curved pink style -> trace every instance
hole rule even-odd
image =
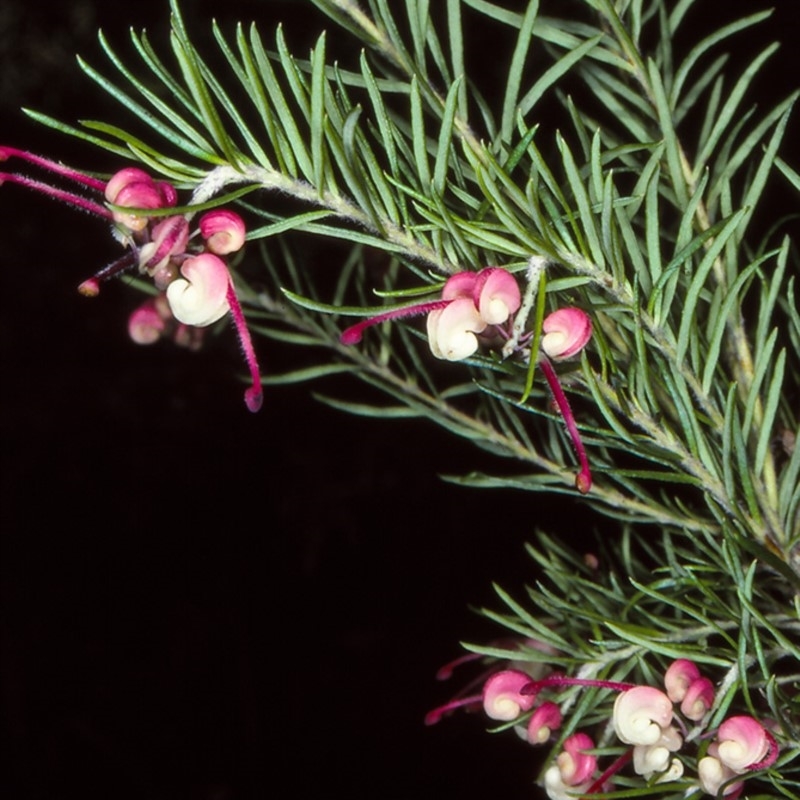
[[[556,310],[543,319],[542,330],[544,334],[541,341],[541,348],[550,357],[556,360],[566,359],[580,352],[588,342],[592,334],[592,323],[588,315],[580,309],[572,307],[567,307]]]

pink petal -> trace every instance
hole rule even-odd
[[[542,329],[544,333],[541,343],[542,350],[550,357],[557,360],[567,358],[576,354],[582,350],[591,338],[592,330],[591,318],[579,308],[569,307],[557,310],[546,317],[543,322]]]
[[[502,324],[508,320],[509,316],[517,311],[521,304],[521,296],[518,284],[514,277],[506,269],[489,267],[479,273],[473,296],[482,318],[490,325]]]

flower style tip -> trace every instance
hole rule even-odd
[[[553,312],[544,319],[542,325],[543,336],[541,342],[541,348],[549,357],[558,360],[565,359],[577,354],[585,347],[592,335],[592,323],[588,315],[580,309],[572,307],[566,307]]]
[[[224,209],[216,209],[203,215],[199,221],[199,229],[209,251],[218,255],[226,255],[238,251],[244,245],[246,234],[246,229],[244,221],[237,213]]]
[[[78,287],[78,292],[86,297],[95,297],[99,295],[100,291],[100,283],[98,279],[93,277],[82,282]]]
[[[257,413],[263,405],[263,391],[261,381],[260,369],[250,333],[230,275],[228,275],[228,283],[226,297],[243,354],[251,376],[251,386],[243,393],[246,406],[251,413]]]
[[[530,676],[519,670],[502,670],[489,677],[484,685],[482,695],[484,711],[492,719],[504,721],[510,721],[515,719],[523,712],[530,710],[535,702],[535,695],[522,695],[521,690],[531,682]]]
[[[658,742],[674,717],[672,702],[666,694],[655,688],[646,686],[636,686],[618,695],[613,710],[613,725],[618,738],[626,744],[639,745],[652,745]]]

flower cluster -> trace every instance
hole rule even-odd
[[[557,703],[558,698],[539,700],[542,693],[574,686],[603,688],[618,692],[607,731],[612,730],[619,742],[629,747],[600,774],[598,770],[597,746],[588,733],[580,731],[565,737],[554,759],[544,770],[542,782],[549,799],[561,800],[613,790],[613,777],[630,763],[634,773],[649,783],[661,783],[683,779],[708,794],[736,800],[741,794],[747,774],[770,767],[778,757],[779,749],[774,737],[762,723],[750,716],[730,716],[714,730],[706,731],[703,723],[710,715],[715,697],[714,685],[690,660],[678,659],[669,666],[664,677],[664,691],[656,687],[598,679],[573,678],[548,671],[547,666],[520,663],[512,662],[484,677],[480,693],[458,698],[427,714],[426,724],[436,723],[446,713],[461,707],[481,708],[490,719],[514,724],[520,735],[533,745],[547,743],[561,727],[568,702]],[[701,742],[696,780],[684,776],[685,766],[678,754],[684,755],[687,739],[695,737]],[[689,738],[687,721],[699,725]],[[706,748],[704,743],[712,736],[713,740]]]
[[[126,249],[123,255],[80,284],[79,291],[90,298],[97,295],[103,282],[134,269],[151,278],[160,295],[147,301],[130,316],[128,329],[132,339],[139,344],[151,344],[163,336],[194,349],[202,342],[202,330],[230,312],[253,381],[244,394],[248,410],[258,411],[263,399],[259,369],[252,342],[230,272],[223,257],[239,250],[244,244],[246,232],[244,222],[238,214],[224,209],[215,209],[200,216],[197,231],[190,231],[193,213],[168,213],[177,205],[178,193],[170,183],[155,180],[141,169],[130,167],[118,171],[106,182],[30,153],[9,147],[0,147],[0,160],[17,158],[103,196],[105,204],[16,173],[0,173],[0,183],[14,183],[40,192],[111,222],[113,233]]]
[[[360,342],[366,329],[380,323],[427,314],[428,347],[436,358],[451,361],[463,361],[474,355],[482,345],[490,348],[501,343],[511,343],[514,317],[522,305],[521,293],[516,280],[510,272],[500,267],[487,267],[477,272],[467,271],[454,274],[444,283],[440,299],[398,308],[372,316],[344,330],[339,338],[343,344],[352,345]],[[563,360],[576,355],[585,347],[592,335],[592,325],[589,316],[581,309],[569,307],[556,310],[543,320],[539,354],[530,354],[531,333],[522,338],[513,352],[538,361],[564,420],[581,464],[580,472],[576,477],[576,487],[583,493],[590,491],[592,480],[587,457],[569,404],[550,360]]]

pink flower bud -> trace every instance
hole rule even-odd
[[[544,788],[550,800],[574,800],[593,788],[592,776],[597,768],[597,757],[586,752],[594,748],[593,740],[586,733],[575,733],[564,741],[563,750],[556,759],[556,763],[544,773]]]
[[[227,297],[229,281],[229,274],[225,263],[215,255],[206,253],[186,259],[183,263],[180,271],[183,277],[173,281],[166,289],[168,301],[173,314],[178,321],[188,325],[207,326],[221,318],[230,309]]]
[[[659,690],[649,686],[636,686],[619,694],[615,702],[613,713],[613,724],[619,739],[627,744],[640,745],[652,745],[659,741],[663,734],[664,729],[668,727],[673,717],[673,706],[668,696]]]
[[[474,289],[474,300],[482,319],[489,325],[495,325],[505,323],[511,315],[517,311],[521,304],[521,296],[517,282],[509,272],[501,268],[486,268],[479,273]]]
[[[105,193],[106,198],[112,205],[142,209],[157,209],[165,206],[165,195],[148,174],[138,168],[130,167],[119,171],[110,179],[106,186]],[[143,231],[149,223],[148,216],[112,211],[114,221],[135,232]]]
[[[202,237],[206,240],[206,244],[209,251],[218,255],[225,255],[239,250],[244,244],[246,231],[245,224],[242,218],[234,212],[223,209],[217,209],[204,214],[199,221],[199,226]]]
[[[541,341],[541,348],[547,355],[556,360],[569,358],[582,350],[588,342],[592,334],[592,324],[588,315],[580,309],[571,307],[559,309],[549,315],[543,320],[542,328],[544,335]]]
[[[443,309],[431,311],[428,315],[427,326],[430,350],[435,357],[452,361],[462,360],[472,355],[477,351],[479,344],[476,334],[483,332],[488,327],[471,298],[461,297],[452,301]]]
[[[166,324],[164,319],[157,309],[155,301],[151,299],[145,302],[131,313],[128,322],[128,332],[131,339],[136,343],[142,345],[152,344],[159,340],[165,331]]]
[[[690,685],[700,677],[700,672],[695,663],[687,659],[676,659],[667,669],[664,676],[664,682],[667,694],[673,703],[678,703],[683,700]]]
[[[140,169],[135,167],[127,167],[115,173],[108,181],[105,188],[105,197],[110,203],[117,204],[117,196],[122,189],[131,184],[153,184],[152,178],[147,173]]]
[[[558,705],[550,701],[545,701],[534,711],[529,721],[527,728],[527,739],[530,744],[541,744],[547,741],[553,731],[561,727],[562,719],[562,715]]]
[[[682,714],[688,719],[695,721],[701,720],[714,702],[715,693],[713,683],[707,678],[703,677],[699,677],[691,683],[686,691],[680,707]]]
[[[484,712],[492,719],[507,721],[514,720],[523,712],[530,710],[535,702],[535,696],[521,694],[520,690],[531,682],[530,675],[518,670],[504,670],[494,674],[488,678],[484,685],[482,693]]]
[[[565,750],[557,757],[557,763],[563,782],[570,786],[578,786],[592,777],[597,765],[597,757],[583,751],[594,749],[594,744],[591,738],[585,733],[576,733],[566,739],[563,746]]]
[[[770,741],[771,737],[760,723],[750,716],[736,716],[726,719],[720,726],[717,734],[718,750],[718,758],[723,764],[736,772],[740,773],[753,768],[757,764],[762,765],[770,752]],[[777,757],[777,748],[774,748],[772,763]]]

